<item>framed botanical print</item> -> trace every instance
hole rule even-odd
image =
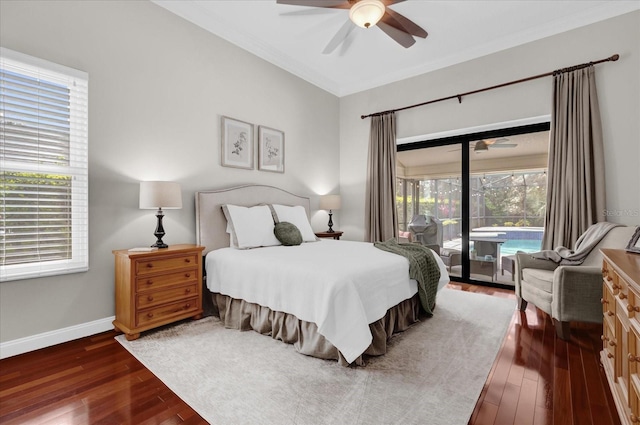
[[[250,123],[223,116],[221,118],[221,156],[222,158],[221,165],[231,167],[247,169],[254,169],[254,125]]]
[[[285,147],[284,132],[266,127],[262,126],[258,126],[258,144],[259,148],[258,159],[258,170],[284,173],[284,161]]]

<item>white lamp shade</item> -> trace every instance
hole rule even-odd
[[[139,205],[139,209],[155,209],[159,208],[172,209],[178,209],[182,208],[181,188],[179,183],[162,181],[145,181],[140,182]]]
[[[357,25],[363,28],[368,28],[376,25],[376,24],[383,16],[385,12],[385,6],[380,0],[360,0],[351,7],[349,14],[350,19]]]
[[[341,200],[340,195],[325,195],[320,197],[320,209],[325,210],[336,210],[341,208]]]

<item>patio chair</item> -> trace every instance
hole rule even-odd
[[[461,265],[461,252],[455,249],[441,248],[440,251],[440,256],[448,271],[451,271],[451,268],[458,265]]]

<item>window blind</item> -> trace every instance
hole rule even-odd
[[[88,270],[88,77],[86,73],[3,48],[0,51],[0,209],[0,281],[21,279],[84,271]]]

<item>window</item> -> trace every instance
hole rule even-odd
[[[549,122],[519,126],[397,145],[398,176],[404,179],[402,186],[408,188],[411,182],[416,188],[413,196],[413,209],[409,210],[409,189],[397,201],[398,216],[408,217],[411,213],[432,216],[437,225],[437,244],[447,250],[444,254],[450,276],[461,280],[514,287],[514,278],[509,257],[518,251],[531,252],[540,250],[545,215],[547,178],[545,171],[548,162]]]
[[[88,268],[88,77],[86,73],[2,48],[0,55],[0,281],[14,280],[84,271]]]

